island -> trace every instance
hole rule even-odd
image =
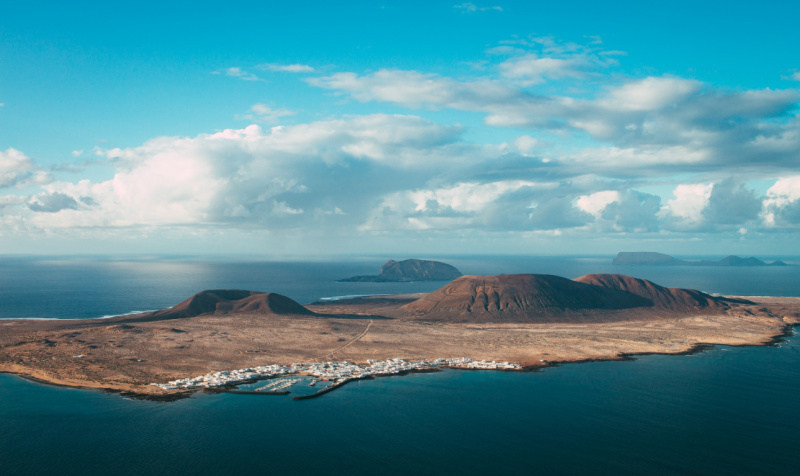
[[[381,271],[379,275],[371,276],[356,276],[339,280],[341,282],[402,282],[425,281],[451,281],[463,275],[459,270],[448,264],[437,261],[413,259],[408,259],[398,262],[391,259],[381,267]]]
[[[510,371],[536,370],[559,363],[627,359],[632,355],[650,353],[678,354],[696,351],[707,345],[765,345],[787,334],[800,320],[800,298],[715,296],[689,289],[667,288],[649,281],[618,274],[592,274],[573,279],[550,275],[520,274],[492,276],[463,275],[431,293],[365,297],[303,305],[281,294],[242,290],[206,290],[166,310],[102,319],[66,320],[0,320],[0,372],[15,373],[50,384],[108,390],[142,398],[172,399],[185,397],[196,391],[223,391],[284,396],[303,381],[316,392],[297,399],[319,396],[353,380],[447,368]]]
[[[612,260],[612,264],[624,266],[734,266],[738,267],[783,266],[788,266],[785,262],[777,260],[770,263],[767,263],[755,257],[743,258],[733,255],[728,256],[718,261],[706,260],[684,260],[675,258],[669,255],[656,252],[621,252]]]

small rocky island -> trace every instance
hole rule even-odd
[[[413,259],[406,259],[408,260],[398,261],[390,260],[382,266],[380,274],[375,276],[356,276],[339,280],[341,282],[402,282],[425,281],[451,281],[462,276],[461,272],[451,265],[437,261]]]
[[[708,260],[684,260],[676,258],[666,254],[655,252],[621,252],[613,259],[612,264],[616,265],[633,266],[724,266],[747,267],[774,266],[789,266],[782,261],[775,261],[768,263],[754,257],[744,258],[733,255],[728,256],[718,261]]]

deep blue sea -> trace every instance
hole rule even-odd
[[[774,347],[721,347],[688,356],[643,356],[634,361],[571,364],[530,373],[448,371],[353,382],[316,400],[294,401],[282,396],[202,394],[170,403],[135,400],[102,392],[51,387],[0,373],[0,474],[442,474],[798,474],[796,451],[800,444],[800,337],[791,337]],[[282,293],[302,303],[338,296],[430,291],[442,283],[337,283],[336,278],[375,273],[388,257],[319,262],[280,262],[175,258],[145,259],[0,258],[0,318],[86,318],[168,307],[203,289],[241,288]],[[617,272],[653,280],[661,285],[688,287],[721,294],[800,296],[800,266],[781,268],[703,268],[613,267],[610,257],[532,257],[443,257],[467,274],[548,273],[572,278],[592,272]]]

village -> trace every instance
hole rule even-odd
[[[230,387],[245,383],[287,375],[308,375],[316,378],[311,385],[319,381],[332,381],[331,387],[337,387],[349,381],[377,376],[382,376],[444,368],[490,370],[519,370],[523,367],[516,363],[491,361],[482,360],[478,361],[464,357],[447,359],[441,358],[434,360],[409,361],[399,358],[395,358],[383,361],[368,360],[366,364],[358,364],[345,361],[338,362],[332,361],[316,363],[293,363],[289,365],[269,365],[226,371],[219,371],[195,377],[191,377],[170,381],[166,384],[158,383],[150,384],[166,390],[173,390]]]

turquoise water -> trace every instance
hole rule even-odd
[[[0,374],[0,474],[230,474],[277,473],[378,474],[796,474],[796,450],[800,444],[800,339],[793,337],[775,347],[724,347],[688,356],[643,356],[635,361],[571,364],[532,373],[514,373],[453,370],[353,382],[318,399],[294,401],[285,396],[204,394],[169,403],[135,400],[101,392],[54,387]],[[197,287],[245,287],[267,291],[280,284],[290,291],[307,279],[302,303],[337,294],[361,294],[364,288],[343,288],[329,279],[372,271],[371,263],[357,265],[328,263],[323,280],[311,264],[253,264],[248,271],[233,263],[179,262],[171,263],[35,262],[17,260],[16,295],[8,292],[12,278],[0,280],[6,302],[14,295],[21,302],[3,308],[3,317],[24,312],[39,317],[74,317],[104,312],[93,300],[80,295],[70,302],[70,310],[36,299],[37,271],[45,270],[64,298],[91,287],[97,299],[113,304],[108,294],[124,295],[115,310],[185,298],[184,287],[215,282],[214,272],[225,285]],[[692,269],[692,280],[708,284],[711,292],[730,292],[725,286],[746,281],[751,294],[766,294],[767,289],[782,289],[786,295],[796,295],[797,280],[781,284],[785,277],[746,270],[728,270],[723,280],[714,267],[707,271]],[[603,270],[602,262],[549,258],[511,261],[534,272],[553,272],[552,268],[566,269],[565,276]],[[470,265],[488,274],[503,260],[469,261],[456,266]],[[650,278],[667,285],[673,270],[626,270],[615,271],[664,274]],[[59,316],[47,315],[49,309],[59,309]]]

